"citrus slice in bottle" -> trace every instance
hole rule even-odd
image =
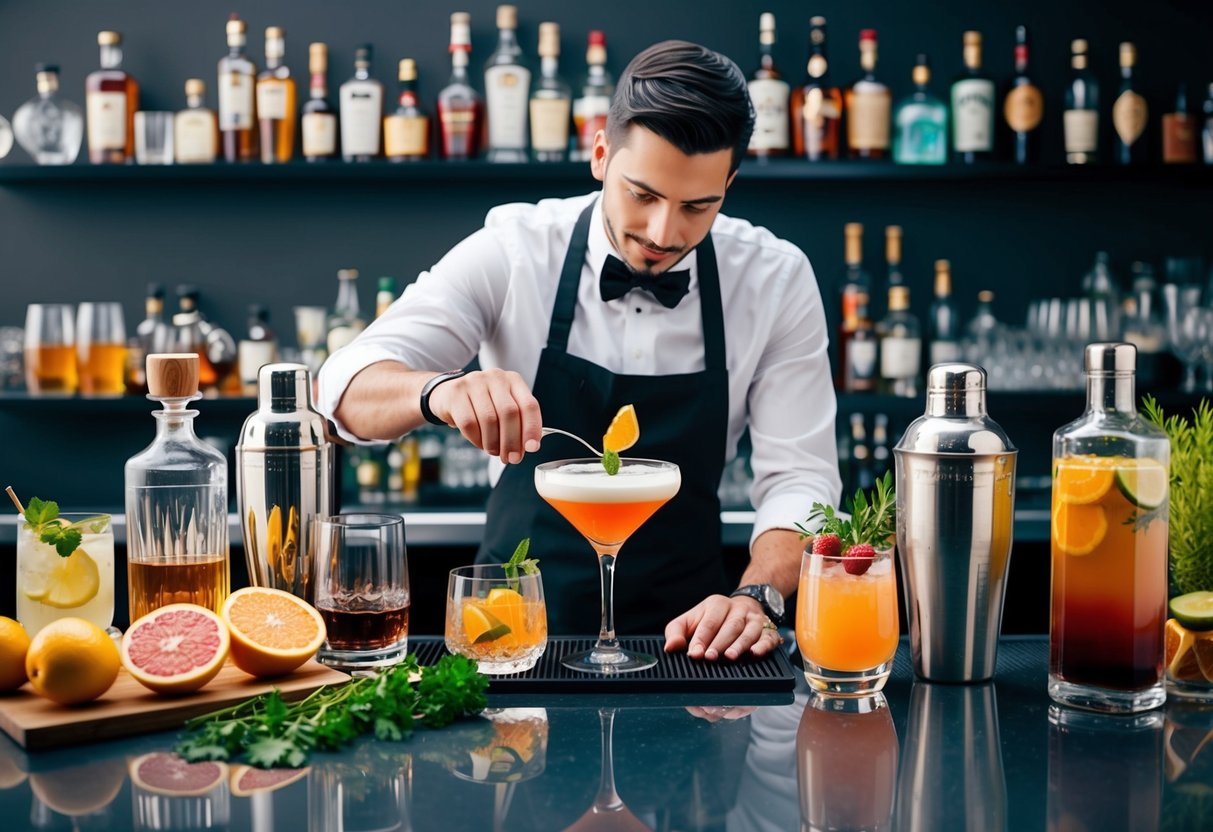
[[[636,411],[632,404],[627,404],[620,408],[612,421],[603,437],[603,450],[619,453],[628,449],[635,445],[639,438],[640,432]]]
[[[1155,509],[1162,505],[1167,496],[1168,478],[1167,468],[1153,459],[1137,459],[1117,466],[1115,470],[1115,479],[1117,487],[1130,502],[1141,508],[1149,510]]]
[[[246,587],[231,594],[223,604],[220,614],[231,630],[231,659],[241,670],[258,677],[280,676],[293,671],[313,656],[323,644],[326,637],[326,626],[320,614],[314,607],[291,593],[267,587]]]
[[[494,641],[511,632],[511,628],[495,615],[476,604],[465,602],[462,612],[462,622],[465,636],[470,644],[482,644]]]
[[[1171,678],[1180,680],[1202,679],[1202,674],[1194,647],[1196,639],[1194,633],[1184,627],[1173,618],[1166,621],[1165,634],[1165,663],[1167,672]]]
[[[33,570],[23,573],[21,577],[22,590],[26,597],[57,609],[74,609],[91,601],[97,594],[100,588],[100,574],[96,563],[83,548],[78,548],[66,558],[55,555],[55,561],[49,570]]]
[[[1098,501],[1105,496],[1113,484],[1116,471],[1110,464],[1098,462],[1095,457],[1078,459],[1070,458],[1058,465],[1055,486],[1062,502],[1072,504],[1090,504]]]
[[[218,674],[228,656],[230,643],[228,627],[213,611],[199,605],[181,603],[162,606],[136,620],[123,636],[121,651],[122,664],[139,683],[158,693],[176,695],[192,692],[204,686]]]
[[[1106,514],[1102,506],[1094,505],[1070,504],[1060,500],[1053,509],[1051,526],[1053,542],[1066,554],[1075,555],[1088,555],[1104,540],[1108,526]]]
[[[1213,592],[1207,591],[1197,591],[1178,596],[1170,600],[1169,606],[1170,614],[1181,624],[1189,630],[1198,631],[1205,631],[1213,629]]]
[[[146,754],[131,761],[128,765],[128,771],[133,785],[152,793],[178,797],[203,795],[230,777],[226,763],[210,761],[190,763],[170,752],[159,751]]]

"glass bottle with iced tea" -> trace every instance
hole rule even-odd
[[[1052,592],[1048,694],[1063,705],[1100,711],[1130,713],[1156,708],[1166,699],[1163,684],[1164,630],[1167,600],[1168,478],[1170,445],[1165,433],[1137,415],[1135,396],[1135,346],[1124,343],[1098,343],[1087,345],[1084,358],[1088,400],[1083,416],[1054,433],[1051,529]]]

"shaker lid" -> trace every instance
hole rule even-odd
[[[261,366],[258,373],[258,410],[246,417],[237,449],[243,453],[274,450],[309,451],[327,445],[324,419],[312,406],[310,373],[305,365],[293,363],[272,363]]]
[[[1133,374],[1135,370],[1137,347],[1131,343],[1113,343],[1104,342],[1088,344],[1084,349],[1084,371],[1088,374],[1098,373],[1103,374]]]
[[[294,363],[271,363],[262,366],[258,373],[259,403],[261,407],[269,406],[271,410],[278,412],[311,409],[310,373],[305,365]]]
[[[898,452],[933,454],[977,455],[1015,453],[1015,448],[1002,428],[986,414],[986,371],[977,365],[957,362],[932,365],[928,373],[926,413],[909,425],[894,450]]]

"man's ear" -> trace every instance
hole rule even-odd
[[[594,178],[600,182],[604,181],[610,152],[610,148],[606,136],[605,131],[600,129],[596,132],[593,142],[590,161],[591,165],[591,172]]]

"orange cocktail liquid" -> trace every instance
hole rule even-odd
[[[626,502],[586,502],[545,497],[577,530],[591,541],[606,545],[615,545],[623,542],[665,503],[667,499],[646,500]]]
[[[799,586],[796,622],[796,637],[802,656],[824,669],[847,672],[870,670],[890,660],[896,651],[899,635],[895,575],[887,561],[884,567],[858,576],[847,573],[839,563],[824,566],[820,575],[804,569]]]

